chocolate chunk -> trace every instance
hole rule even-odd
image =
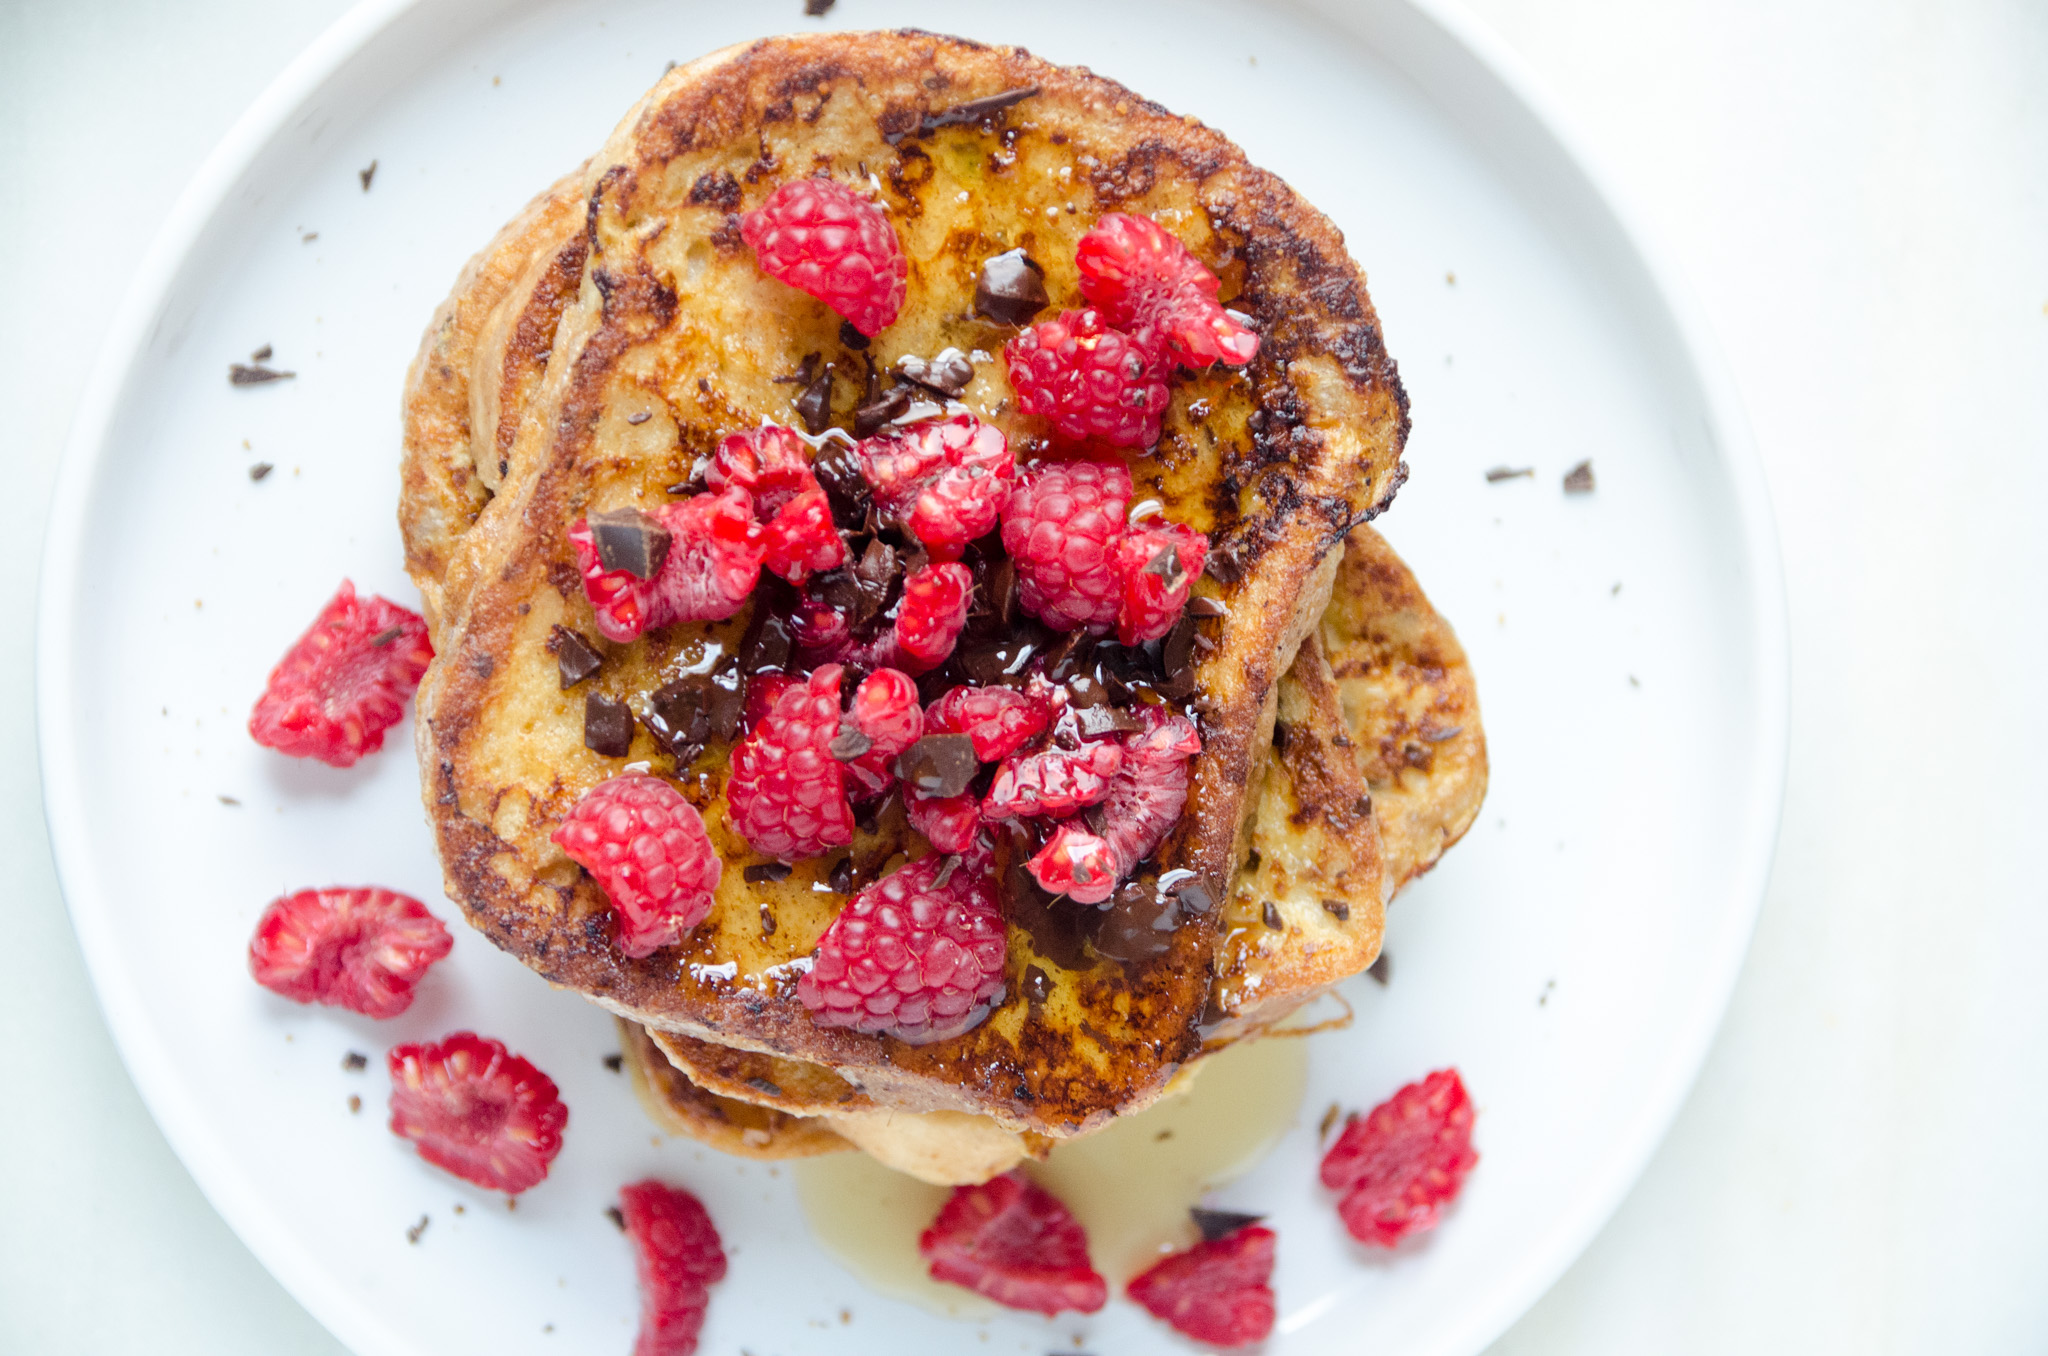
[[[551,630],[550,647],[555,651],[558,661],[560,689],[567,690],[588,679],[599,670],[603,662],[603,656],[589,640],[576,630],[557,624]]]
[[[949,398],[958,397],[972,380],[975,372],[972,362],[957,348],[949,347],[930,360],[910,354],[899,359],[895,371],[904,379]]]
[[[368,166],[359,171],[359,178],[363,192],[368,192],[378,167],[378,161],[374,158]]]
[[[615,1073],[621,1072],[623,1067],[623,1055],[616,1053],[604,1055],[602,1061],[608,1070]]]
[[[850,762],[868,753],[873,747],[873,740],[857,728],[848,717],[828,745],[828,749],[834,758],[842,762]]]
[[[236,363],[230,365],[229,383],[234,386],[251,386],[295,378],[296,372],[273,369],[265,365],[247,365]]]
[[[1039,653],[1041,642],[1032,636],[1007,636],[983,643],[963,644],[955,653],[954,660],[976,686],[999,685],[1022,678],[1034,656]]]
[[[836,0],[804,0],[804,12],[807,17],[821,17],[828,13],[836,2]]]
[[[996,114],[1040,92],[1035,85],[1005,91],[924,115],[914,133],[917,138],[926,138],[945,127],[976,124],[991,118]],[[893,146],[913,134],[906,132],[884,133],[884,141]]]
[[[1129,713],[1117,707],[1104,704],[1086,707],[1070,708],[1078,732],[1082,738],[1094,738],[1109,734],[1135,731],[1143,728],[1142,723]]]
[[[260,481],[269,475],[274,468],[273,464],[268,462],[258,462],[250,467],[248,473],[251,481]]]
[[[588,522],[600,562],[606,571],[623,570],[639,579],[651,579],[659,572],[672,544],[671,534],[661,524],[636,507],[629,507],[588,514]]]
[[[1098,953],[1123,962],[1141,962],[1165,953],[1172,946],[1172,938],[1183,918],[1177,899],[1160,893],[1153,882],[1133,880],[1117,888],[1102,913],[1093,944]]]
[[[1043,281],[1043,269],[1020,248],[984,260],[976,286],[974,305],[976,312],[1000,324],[1021,325],[1028,323],[1048,305],[1050,300]]]
[[[632,426],[637,426],[648,422],[652,416],[651,412],[645,411],[640,411],[627,416],[626,422]]]
[[[752,864],[744,868],[742,874],[744,880],[750,884],[755,884],[781,881],[789,877],[793,869],[790,864],[779,862],[769,862]]]
[[[852,447],[836,443],[828,445],[817,454],[812,467],[831,504],[835,525],[843,531],[859,531],[866,522],[871,501],[871,490],[860,473],[858,456]]]
[[[1243,564],[1236,547],[1219,545],[1213,547],[1207,558],[1205,571],[1224,585],[1234,584],[1243,577]]]
[[[1261,917],[1264,924],[1269,930],[1280,931],[1284,926],[1281,916],[1274,902],[1270,900],[1265,900],[1262,905]]]
[[[1193,913],[1208,913],[1215,908],[1215,897],[1206,884],[1197,879],[1180,883],[1174,890],[1175,895],[1185,909]]]
[[[430,1222],[429,1216],[423,1214],[416,1223],[405,1230],[408,1243],[416,1245],[428,1227]],[[366,176],[369,171],[365,171]],[[367,189],[367,180],[365,185]]]
[[[1079,907],[1048,894],[1031,875],[1026,864],[1031,852],[1030,842],[1019,830],[1008,834],[1008,862],[997,878],[1003,914],[1008,922],[1028,934],[1034,951],[1068,970],[1087,969],[1090,963],[1084,934],[1083,915],[1091,922],[1097,915],[1095,908]]]
[[[1563,480],[1563,488],[1566,493],[1576,494],[1591,493],[1595,488],[1595,480],[1590,460],[1580,462],[1567,473]]]
[[[776,1084],[767,1078],[758,1076],[751,1076],[743,1080],[756,1090],[765,1094],[778,1097],[782,1096],[782,1089]]]
[[[705,675],[687,675],[662,686],[650,695],[645,723],[653,736],[675,759],[679,765],[693,760],[711,737],[710,702],[712,683]]]
[[[1161,690],[1176,689],[1168,694],[1177,699],[1186,695],[1193,690],[1192,668],[1194,644],[1198,637],[1197,624],[1193,618],[1184,616],[1178,620],[1165,638],[1160,650],[1162,667],[1165,671],[1165,683]]]
[[[824,371],[807,384],[802,392],[792,403],[792,408],[808,432],[813,435],[821,434],[831,421],[832,367],[828,364]]]
[[[728,659],[709,676],[708,710],[711,736],[716,739],[729,741],[737,736],[744,712],[746,688],[746,678],[736,660]]]
[[[586,695],[584,740],[586,747],[606,757],[624,757],[630,751],[634,725],[631,711],[624,702],[593,691]]]
[[[942,862],[939,871],[935,873],[931,883],[931,889],[939,890],[945,887],[962,864],[964,859],[959,854],[948,854]]]
[[[896,760],[895,769],[897,776],[925,795],[945,798],[963,794],[979,769],[971,737],[964,734],[926,735]]]
[[[740,668],[748,675],[767,671],[782,672],[788,667],[793,645],[788,619],[763,605],[766,589],[756,595],[754,615],[742,643],[740,654]]]
[[[885,606],[892,586],[903,570],[896,551],[878,538],[870,541],[851,571],[857,595],[849,612],[856,624],[868,620]]]
[[[841,894],[849,894],[853,892],[856,868],[852,857],[848,856],[836,863],[827,876],[826,883],[830,891]]]
[[[626,1228],[626,1221],[620,1208],[614,1205],[606,1207],[605,1214],[622,1233]]]
[[[975,593],[975,604],[985,609],[1000,627],[1008,628],[1014,621],[1016,616],[1016,576],[1013,562],[1006,556],[988,569]]]
[[[1228,616],[1228,607],[1221,600],[1205,596],[1190,597],[1186,607],[1187,615],[1198,618],[1210,618]]]
[[[871,341],[855,327],[850,320],[842,320],[839,332],[839,340],[845,347],[857,351],[867,350]]]
[[[1160,577],[1164,587],[1170,592],[1180,587],[1187,580],[1176,546],[1168,545],[1160,548],[1147,562],[1142,572]]]
[[[1391,962],[1390,955],[1383,949],[1367,972],[1373,980],[1382,986],[1386,986],[1390,981],[1391,973]]]
[[[1494,483],[1516,478],[1534,478],[1536,468],[1530,467],[1514,468],[1502,465],[1491,468],[1484,473],[1486,481]]]
[[[767,904],[761,904],[759,911],[763,936],[771,936],[776,932],[778,924],[773,912]],[[786,874],[788,868],[784,867]]]
[[[368,1063],[367,1056],[360,1052],[354,1051],[348,1051],[342,1061],[341,1066],[344,1071],[353,1072],[359,1072],[365,1069]]]
[[[856,437],[864,439],[872,436],[909,409],[913,391],[907,386],[894,386],[871,402],[862,405],[855,412],[854,432]]]
[[[1258,1223],[1263,1219],[1263,1215],[1205,1209],[1200,1207],[1194,1207],[1190,1209],[1190,1217],[1202,1234],[1205,1242],[1214,1242],[1248,1226]]]
[[[1350,918],[1350,907],[1347,901],[1329,898],[1319,900],[1322,908],[1339,922],[1348,922]]]
[[[1036,1004],[1045,1002],[1053,991],[1053,984],[1047,973],[1036,964],[1027,967],[1022,979],[1021,987],[1029,1002]]]

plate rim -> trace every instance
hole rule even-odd
[[[46,528],[37,593],[35,708],[44,815],[58,881],[95,994],[123,1063],[153,1119],[204,1196],[267,1271],[338,1341],[360,1353],[406,1350],[406,1339],[348,1294],[299,1246],[268,1204],[219,1160],[198,1108],[165,1070],[170,1067],[113,944],[111,916],[82,902],[89,873],[80,774],[59,752],[77,711],[64,675],[78,630],[60,602],[74,595],[87,512],[111,428],[179,270],[238,183],[311,97],[363,49],[406,15],[449,0],[360,0],[282,69],[200,164],[146,250],[107,329],[61,454]],[[1702,963],[1701,999],[1686,1013],[1616,1153],[1580,1197],[1488,1292],[1415,1352],[1475,1353],[1504,1332],[1552,1286],[1612,1217],[1660,1146],[1695,1084],[1733,995],[1765,896],[1779,832],[1789,752],[1790,639],[1784,575],[1767,482],[1732,372],[1681,268],[1520,54],[1458,0],[1376,0],[1360,8],[1422,26],[1463,52],[1525,117],[1609,220],[1665,315],[1704,405],[1708,436],[1728,485],[1742,558],[1749,566],[1745,601],[1754,656],[1755,749],[1731,904]],[[1286,5],[1328,24],[1341,22],[1312,3]]]

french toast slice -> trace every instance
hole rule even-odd
[[[1088,962],[1027,917],[1011,936],[1013,976],[1036,966],[1052,983],[1043,1001],[1012,998],[968,1037],[922,1049],[815,1027],[789,998],[789,983],[837,907],[823,863],[801,864],[784,882],[746,882],[732,869],[709,921],[683,948],[636,963],[610,946],[604,901],[546,839],[569,803],[620,765],[584,750],[574,702],[560,696],[545,642],[556,622],[587,626],[561,534],[577,511],[659,499],[716,436],[764,417],[787,420],[790,391],[773,383],[815,351],[857,368],[827,311],[758,277],[744,251],[720,243],[735,208],[766,191],[782,164],[874,165],[915,260],[910,312],[872,345],[879,364],[941,346],[995,347],[1003,336],[969,315],[973,260],[1023,240],[1057,273],[1077,233],[1111,205],[1168,219],[1240,289],[1232,303],[1258,318],[1266,349],[1247,377],[1208,372],[1181,383],[1158,454],[1133,463],[1134,475],[1178,519],[1210,532],[1229,578],[1201,586],[1229,608],[1196,672],[1206,703],[1190,808],[1156,861],[1195,869],[1220,895],[1234,874],[1246,792],[1268,736],[1277,678],[1325,599],[1335,541],[1397,484],[1405,413],[1359,278],[1328,224],[1217,138],[1086,74],[919,34],[770,42],[672,76],[608,149],[590,211],[592,252],[580,297],[564,311],[540,393],[517,435],[536,455],[507,457],[501,491],[458,546],[473,581],[421,695],[423,771],[453,895],[487,934],[546,975],[658,1027],[848,1071],[889,1107],[982,1111],[1016,1127],[1068,1134],[1148,1098],[1198,1045],[1215,919],[1191,915],[1163,954],[1140,963]],[[744,617],[609,648],[604,690],[630,699],[744,631]],[[713,747],[680,772],[734,868],[759,861],[720,825],[723,749]],[[999,117],[1000,133],[969,125],[889,140],[970,99],[1033,84],[1039,92]],[[982,364],[964,402],[1021,441],[1036,435],[1009,406],[1001,368]],[[1023,181],[1060,184],[1076,215],[1039,218]],[[627,760],[669,768],[644,733]],[[884,827],[855,853],[901,848]],[[763,903],[778,929],[761,934]]]

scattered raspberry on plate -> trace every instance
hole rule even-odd
[[[641,1321],[632,1356],[693,1356],[709,1300],[708,1286],[725,1277],[727,1264],[720,1237],[704,1206],[691,1193],[650,1178],[620,1189],[620,1214],[633,1245],[642,1303]]]
[[[422,617],[377,595],[361,599],[347,579],[273,671],[250,719],[249,732],[257,742],[293,757],[311,757],[343,769],[381,747],[385,731],[401,719],[406,705],[434,655]]]
[[[1084,1230],[1057,1198],[1019,1175],[1008,1174],[978,1185],[957,1187],[919,1242],[920,1253],[928,1260],[933,1278],[969,1288],[1008,1307],[1051,1315],[1070,1310],[1089,1314],[1104,1307],[1108,1285],[1089,1263]]]
[[[306,889],[271,902],[260,919],[249,946],[250,971],[259,984],[295,1001],[340,1006],[373,1018],[395,1017],[411,1006],[416,984],[431,966],[449,953],[453,941],[446,927],[416,899],[381,887]]]
[[[461,1178],[489,1190],[517,1195],[542,1181],[560,1149],[568,1112],[553,1081],[524,1058],[510,1053],[502,1043],[462,1030],[439,1042],[402,1044],[390,1050],[387,1061],[392,1084],[390,1129],[413,1143],[423,1159]]]
[[[1412,1234],[1432,1229],[1478,1159],[1471,1143],[1475,1109],[1455,1068],[1434,1071],[1421,1081],[1407,1085],[1363,1117],[1354,1117],[1321,1161],[1321,1179],[1326,1186],[1344,1193],[1337,1208],[1350,1235],[1368,1244],[1390,1248]]]
[[[1162,1259],[1130,1281],[1126,1290],[1132,1300],[1188,1337],[1226,1350],[1255,1344],[1270,1335],[1276,1316],[1275,1296],[1271,1286],[1276,1236],[1269,1228],[1252,1224]]]

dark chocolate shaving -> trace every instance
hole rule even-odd
[[[1263,901],[1261,915],[1262,921],[1269,930],[1278,931],[1283,930],[1284,923],[1275,904],[1272,900]]]
[[[1190,598],[1186,607],[1186,615],[1197,618],[1209,618],[1228,616],[1228,607],[1221,600],[1210,597],[1197,595]]]
[[[1424,728],[1421,733],[1424,740],[1431,743],[1441,743],[1456,737],[1462,733],[1462,725],[1453,725],[1448,727],[1436,728]]]
[[[383,649],[389,647],[398,640],[403,633],[404,629],[402,625],[395,625],[378,633],[370,642],[373,648]]]
[[[623,1056],[618,1053],[611,1053],[602,1057],[602,1062],[609,1071],[616,1073],[621,1072],[623,1067]]]
[[[855,351],[867,350],[871,341],[855,327],[850,320],[842,320],[839,332],[839,340],[846,347]]]
[[[779,862],[768,862],[752,864],[744,868],[742,874],[744,880],[750,884],[756,884],[781,881],[792,875],[793,868],[790,864]]]
[[[1390,955],[1383,949],[1367,972],[1373,980],[1382,986],[1386,986],[1390,982],[1391,972],[1391,962]]]
[[[958,397],[972,380],[975,372],[972,362],[957,348],[948,347],[929,360],[915,355],[907,355],[899,359],[895,371],[898,376],[948,399]]]
[[[345,1055],[341,1063],[342,1070],[350,1072],[359,1072],[367,1068],[368,1060],[365,1054],[355,1051],[349,1051]]]
[[[1503,465],[1491,468],[1484,473],[1486,481],[1494,483],[1516,478],[1534,478],[1536,469],[1532,467],[1513,468]]]
[[[296,373],[292,371],[277,370],[261,364],[249,365],[235,363],[230,365],[229,379],[232,386],[251,386],[296,378]]]
[[[560,690],[567,690],[593,676],[602,666],[603,656],[589,640],[576,630],[557,624],[552,628],[549,645],[554,651],[558,660]]]
[[[966,790],[979,769],[971,737],[964,734],[937,734],[924,736],[896,760],[895,771],[900,778],[925,795],[942,798],[960,795]]]
[[[1243,564],[1236,547],[1219,545],[1212,548],[1206,560],[1205,571],[1221,583],[1228,585],[1238,582],[1243,576]]]
[[[273,355],[273,346],[267,343],[251,353],[250,358],[251,363],[266,363]]]
[[[652,414],[648,411],[638,411],[628,416],[626,422],[630,425],[637,426],[651,420]]]
[[[868,753],[873,747],[873,740],[861,731],[848,719],[829,743],[827,748],[834,758],[842,762],[850,762]]]
[[[1039,87],[1034,85],[1005,91],[924,115],[914,132],[893,132],[884,134],[884,141],[893,146],[910,137],[925,138],[946,127],[981,123],[1008,108],[1039,93]]]
[[[1176,547],[1170,544],[1160,548],[1147,562],[1142,572],[1158,576],[1169,592],[1180,587],[1187,578]]]
[[[606,1207],[605,1214],[622,1233],[626,1228],[626,1221],[620,1208],[614,1205]]]
[[[368,192],[378,167],[378,161],[374,158],[368,166],[359,171],[359,178],[363,192]]]
[[[1241,1229],[1260,1222],[1265,1216],[1261,1215],[1208,1209],[1193,1206],[1190,1210],[1190,1217],[1202,1234],[1205,1242],[1214,1242]]]
[[[984,260],[977,282],[973,306],[977,313],[999,324],[1022,325],[1029,322],[1049,305],[1050,299],[1043,282],[1043,269],[1021,249],[1014,249]]]
[[[1028,1001],[1032,1003],[1042,1003],[1050,997],[1054,987],[1048,974],[1036,964],[1027,967],[1022,978],[1021,987]]]
[[[711,704],[714,685],[707,675],[693,674],[670,681],[649,696],[645,723],[657,742],[670,753],[679,766],[694,760],[712,736]]]
[[[898,385],[881,394],[871,402],[862,405],[855,411],[854,432],[856,437],[864,439],[874,435],[909,409],[912,399],[912,387]]]
[[[788,620],[763,604],[764,598],[757,593],[754,613],[740,650],[740,668],[748,675],[769,671],[779,672],[787,669],[793,646]]]
[[[1348,922],[1350,918],[1350,905],[1346,901],[1324,897],[1320,902],[1322,908],[1339,922]]]
[[[1170,950],[1173,936],[1183,919],[1178,899],[1157,890],[1156,883],[1132,880],[1119,887],[1102,910],[1093,943],[1096,952],[1115,960],[1138,964]]]
[[[815,436],[822,433],[831,423],[832,367],[828,364],[822,372],[808,383],[791,405],[807,432]]]
[[[630,751],[634,725],[631,711],[625,703],[592,690],[586,697],[584,739],[586,747],[605,757],[622,758]]]
[[[1563,488],[1566,493],[1576,494],[1591,493],[1595,488],[1595,479],[1590,460],[1580,462],[1567,473],[1563,480]]]
[[[637,507],[628,507],[589,514],[587,519],[600,562],[606,571],[623,570],[637,578],[650,579],[658,574],[672,544],[671,534],[663,526]]]
[[[768,905],[764,903],[759,908],[762,936],[771,936],[776,932],[778,924],[774,914]]]
[[[268,462],[258,462],[249,468],[249,478],[254,482],[260,481],[269,475],[274,468],[273,464]]]
[[[837,862],[828,874],[826,880],[827,887],[834,893],[849,894],[853,891],[856,867],[852,857],[848,856]]]
[[[429,1216],[423,1214],[415,1224],[405,1230],[408,1243],[416,1245],[428,1227],[430,1222]]]
[[[812,469],[826,493],[832,509],[835,525],[843,531],[859,531],[866,522],[871,501],[871,490],[860,472],[858,455],[853,448],[832,443],[821,450],[814,459]]]
[[[804,0],[804,15],[811,17],[822,17],[832,9],[837,0]]]

